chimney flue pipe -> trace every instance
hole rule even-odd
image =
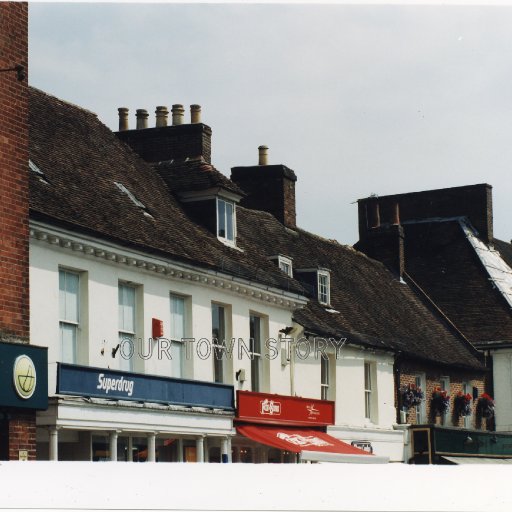
[[[258,147],[259,157],[258,165],[268,165],[268,147],[264,145],[262,145]]]

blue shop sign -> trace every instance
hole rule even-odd
[[[15,343],[0,343],[0,407],[11,407],[25,409],[45,410],[48,406],[48,379],[47,348]]]
[[[73,395],[142,402],[151,402],[180,405],[234,410],[234,388],[230,385],[194,380],[171,378],[92,367],[58,363],[57,394]]]

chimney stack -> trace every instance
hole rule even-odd
[[[136,128],[137,130],[144,129],[148,128],[148,119],[149,115],[146,109],[137,109],[136,112],[136,120],[137,118]]]
[[[179,104],[174,104],[172,107],[172,125],[174,126],[183,124],[184,112],[184,110],[183,105]]]
[[[268,147],[264,145],[262,145],[258,147],[259,156],[258,165],[263,166],[268,165]]]
[[[125,131],[129,129],[129,122],[128,117],[129,109],[125,107],[120,107],[119,109],[118,107],[119,121],[119,131]]]
[[[167,107],[165,106],[157,106],[155,111],[156,117],[156,127],[163,127],[167,126],[168,122],[168,116],[169,112]]]
[[[191,119],[191,124],[196,124],[201,123],[201,106],[196,104],[192,104],[194,105],[190,105]]]

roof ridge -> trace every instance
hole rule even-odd
[[[49,97],[58,102],[69,106],[84,112],[95,117],[99,120],[97,113],[66,100],[64,100],[58,97],[48,93],[34,86],[29,85],[29,92],[31,90],[39,94]]]

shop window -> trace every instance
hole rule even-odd
[[[426,399],[423,399],[420,404],[416,406],[416,424],[423,424],[427,423],[426,406]],[[426,398],[426,384],[425,375],[416,375],[415,378],[415,382],[416,388],[421,388]]]
[[[463,394],[471,394],[473,393],[473,389],[470,383],[471,382],[463,382],[462,386],[463,390],[462,389]],[[463,416],[464,428],[472,428],[472,414],[465,416]]]
[[[446,391],[449,397],[450,393],[450,381],[449,377],[445,376],[440,378],[440,386],[442,391]],[[447,410],[441,417],[441,424],[446,425],[448,425],[450,420],[450,412],[451,410],[449,406]]]

